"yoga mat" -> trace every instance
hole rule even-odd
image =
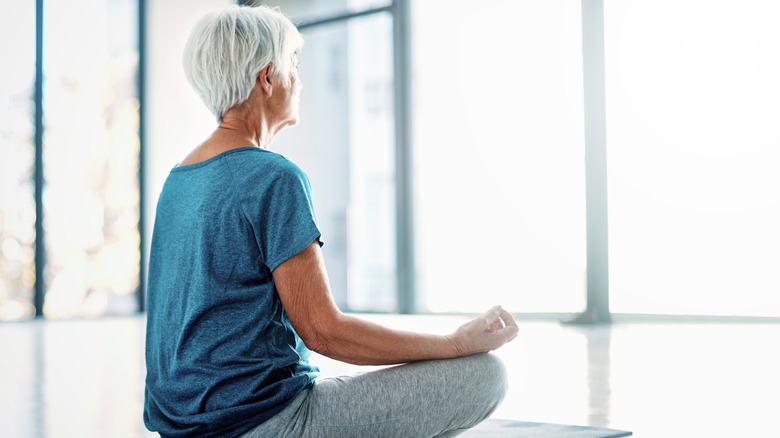
[[[599,428],[580,426],[544,423],[524,422],[494,419],[489,419],[458,436],[466,438],[616,438],[630,436],[633,432]]]

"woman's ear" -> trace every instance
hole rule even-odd
[[[256,85],[260,87],[261,91],[268,97],[272,96],[273,87],[272,80],[271,67],[270,63],[260,71],[256,79]]]

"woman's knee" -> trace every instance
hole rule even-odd
[[[463,396],[475,402],[489,406],[497,407],[505,397],[507,390],[507,371],[502,361],[493,354],[484,353],[463,357],[455,360],[448,380],[458,386],[457,391]]]
[[[507,378],[507,370],[502,360],[493,354],[487,353],[473,355],[472,357],[476,363],[474,374],[475,378],[479,381],[486,392],[490,392],[499,403],[506,394],[508,385]]]

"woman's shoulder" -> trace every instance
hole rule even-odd
[[[269,168],[297,168],[297,165],[283,155],[273,151],[256,147],[242,147],[225,152],[221,154],[224,159],[228,160],[235,165],[242,165],[246,167],[261,166]]]
[[[245,182],[255,185],[259,180],[275,181],[281,179],[308,179],[304,171],[295,163],[283,155],[269,150],[253,147],[237,149],[225,154],[223,158],[230,169],[233,176],[237,182]]]

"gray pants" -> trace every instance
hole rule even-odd
[[[412,437],[452,437],[476,425],[490,415],[503,399],[506,392],[506,372],[500,361],[490,354],[479,354],[455,359],[416,362],[345,377],[319,379],[313,387],[300,394],[281,412],[243,436],[243,438],[278,437],[389,437],[393,438]]]

